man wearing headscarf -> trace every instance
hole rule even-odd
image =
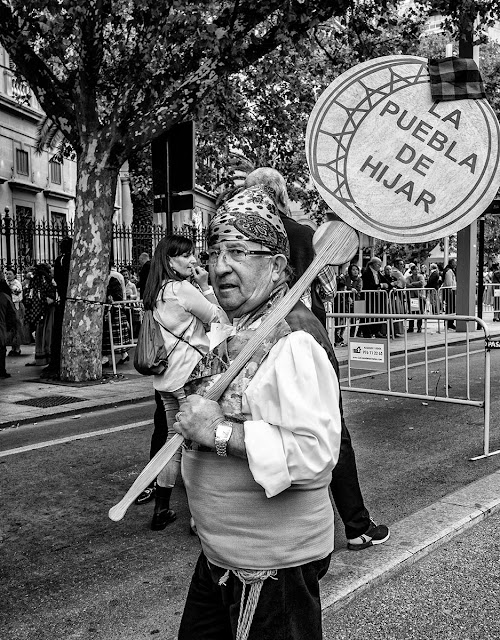
[[[173,427],[193,444],[183,454],[183,477],[202,548],[188,594],[178,636],[180,640],[249,638],[267,640],[283,637],[292,640],[318,640],[322,637],[319,580],[327,571],[333,546],[333,509],[327,492],[332,470],[338,460],[342,415],[337,361],[323,326],[301,302],[263,337],[259,347],[216,403],[201,397],[223,369],[223,357],[232,362],[287,292],[288,239],[274,203],[264,188],[256,186],[243,191],[220,207],[210,224],[208,246],[211,281],[219,301],[232,322],[234,334],[228,339],[223,352],[209,354],[202,359],[187,386],[188,396]]]
[[[386,525],[377,525],[371,520],[370,515],[365,506],[359,482],[355,456],[350,435],[343,420],[339,460],[332,473],[331,492],[338,512],[343,522],[349,550],[361,550],[373,545],[385,542],[389,536],[389,531]],[[245,185],[249,187],[259,185],[269,189],[276,205],[290,244],[290,261],[296,280],[304,273],[314,258],[312,239],[313,234],[312,230],[298,223],[290,217],[290,205],[285,179],[276,169],[268,167],[259,167],[252,172],[245,178]],[[318,278],[323,290],[328,292],[329,297],[334,298],[336,291],[336,277],[332,267],[328,266],[320,271]],[[325,325],[326,314],[322,303],[313,286],[311,312]]]

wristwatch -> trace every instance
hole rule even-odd
[[[217,455],[225,457],[227,456],[227,444],[232,434],[233,426],[231,422],[227,421],[222,421],[216,426],[215,431],[215,447]]]

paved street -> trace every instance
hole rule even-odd
[[[327,611],[324,617],[324,640],[357,640],[363,638],[379,638],[385,640],[498,640],[500,636],[500,570],[498,562],[500,547],[498,532],[500,528],[500,513],[497,512],[464,533],[443,545],[424,558],[383,584],[376,586],[338,611]]]
[[[122,522],[112,523],[106,513],[122,496],[147,460],[153,408],[150,381],[125,370],[123,379],[107,384],[72,387],[37,382],[29,367],[32,382],[13,382],[12,393],[41,398],[51,395],[81,395],[86,401],[43,409],[49,413],[34,421],[28,412],[40,409],[7,402],[2,394],[0,407],[5,409],[0,439],[0,489],[2,497],[0,526],[2,566],[0,638],[7,640],[53,640],[57,638],[80,638],[92,640],[136,640],[153,636],[170,640],[175,635],[192,568],[199,551],[198,540],[188,534],[189,514],[182,484],[175,489],[173,505],[179,515],[177,521],[162,533],[149,530],[153,505],[132,506]],[[347,552],[341,526],[336,528],[336,549],[329,572],[322,585],[326,638],[356,638],[377,635],[383,638],[419,638],[401,618],[422,615],[426,607],[436,615],[420,622],[427,638],[441,638],[447,606],[434,608],[433,601],[445,573],[450,588],[469,579],[495,582],[497,548],[493,546],[472,547],[467,577],[460,572],[460,555],[450,556],[466,545],[450,541],[454,534],[471,526],[470,535],[490,524],[482,518],[500,506],[500,455],[472,463],[468,458],[482,451],[481,411],[475,408],[390,397],[345,393],[345,413],[353,438],[365,500],[374,518],[391,525],[392,535],[387,545],[357,553]],[[498,428],[499,397],[492,396],[492,449],[500,447]],[[475,638],[461,632],[465,620],[449,611],[450,638]],[[500,356],[492,351],[492,389],[500,384]],[[484,357],[473,356],[472,377],[480,385]],[[12,406],[17,412],[19,425],[5,420]],[[453,361],[451,374],[460,373],[461,361]],[[426,565],[427,589],[419,572]],[[493,612],[487,632],[494,635]],[[432,635],[433,619],[440,634]],[[420,601],[414,592],[421,583]],[[483,579],[478,566],[489,572]],[[477,598],[479,610],[488,608]],[[451,551],[440,561],[444,549]]]

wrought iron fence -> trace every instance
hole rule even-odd
[[[13,268],[20,274],[38,263],[53,263],[59,252],[60,241],[65,237],[74,237],[74,223],[49,223],[45,221],[35,222],[31,220],[15,220],[7,214],[0,221],[0,269]],[[135,225],[113,224],[111,257],[117,268],[128,267],[136,270],[138,266],[138,256],[144,252],[152,255],[158,243],[166,234],[166,229],[160,225]],[[196,253],[206,250],[206,229],[187,226],[176,228],[172,232],[191,238],[194,242]]]

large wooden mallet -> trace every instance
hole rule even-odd
[[[326,265],[341,265],[349,261],[358,251],[358,237],[353,228],[340,221],[332,221],[319,226],[313,237],[313,243],[316,255],[314,260],[297,282],[264,320],[255,333],[228,368],[210,388],[205,395],[207,399],[217,401],[230,383],[241,370],[271,330],[288,315],[303,293]],[[183,437],[176,433],[157,453],[144,468],[120,502],[110,509],[109,516],[112,521],[121,521],[129,507],[140,493],[146,489],[172,457],[183,442]]]

